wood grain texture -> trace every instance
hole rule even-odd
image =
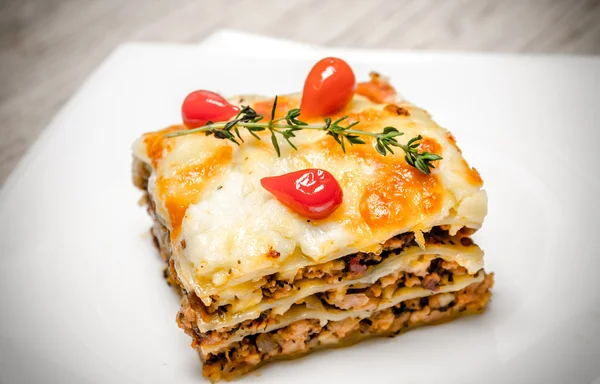
[[[4,181],[17,162],[54,115],[95,67],[120,43],[131,41],[198,42],[218,28],[230,28],[329,46],[407,49],[579,54],[600,55],[600,0],[350,0],[172,0],[168,1],[124,0],[0,0],[0,173],[0,184]]]

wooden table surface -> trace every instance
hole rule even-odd
[[[55,114],[96,66],[119,44],[127,41],[198,42],[219,28],[229,28],[331,46],[409,49],[544,53],[600,55],[600,0],[594,0],[346,0],[169,0],[0,0],[0,186],[18,161]]]

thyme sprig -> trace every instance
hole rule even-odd
[[[367,144],[360,136],[370,136],[376,139],[375,148],[383,157],[389,153],[395,154],[392,147],[401,148],[405,154],[405,159],[408,164],[428,175],[435,166],[430,162],[443,159],[439,155],[427,152],[419,152],[418,149],[422,136],[420,135],[409,140],[405,145],[398,142],[396,138],[404,134],[394,127],[388,126],[378,133],[353,129],[360,121],[347,123],[348,116],[341,117],[334,121],[330,117],[325,118],[322,124],[308,124],[300,119],[300,109],[296,108],[292,109],[283,117],[275,119],[275,113],[278,100],[277,95],[273,103],[269,121],[263,122],[264,116],[259,114],[249,106],[243,106],[232,120],[225,122],[208,122],[204,126],[192,129],[170,133],[164,136],[168,138],[203,132],[207,135],[213,135],[217,138],[229,140],[238,145],[244,141],[238,128],[245,128],[255,139],[262,140],[255,132],[269,130],[272,143],[278,156],[282,156],[277,136],[280,135],[293,149],[298,150],[291,139],[296,137],[295,132],[308,129],[325,131],[327,135],[332,136],[337,143],[341,145],[342,150],[346,153],[346,144],[353,145]]]

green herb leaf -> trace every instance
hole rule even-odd
[[[276,151],[278,157],[280,157],[281,156],[280,149],[275,133],[272,133],[271,138],[272,143]]]
[[[278,96],[275,96],[271,112],[271,120],[274,120],[276,109],[278,98]]]
[[[359,136],[369,136],[375,139],[375,150],[385,157],[388,153],[395,154],[392,147],[401,148],[404,152],[404,158],[407,163],[428,175],[435,166],[430,162],[442,160],[441,156],[433,153],[417,151],[420,145],[421,135],[412,138],[405,144],[400,144],[396,138],[404,134],[394,127],[390,126],[384,127],[383,131],[378,133],[353,129],[359,124],[358,120],[343,126],[349,116],[341,117],[334,121],[329,117],[325,117],[322,124],[309,124],[300,119],[301,111],[297,108],[289,110],[284,117],[275,119],[278,96],[276,96],[272,106],[269,120],[263,123],[264,116],[257,114],[255,110],[249,106],[243,106],[232,120],[225,122],[209,122],[202,127],[170,133],[164,136],[168,138],[203,132],[208,136],[213,135],[217,138],[231,141],[239,146],[239,141],[244,142],[239,129],[244,127],[257,141],[262,139],[256,132],[269,130],[271,135],[271,142],[278,156],[281,156],[281,150],[277,138],[279,134],[293,149],[298,150],[291,139],[296,137],[295,132],[303,130],[318,130],[325,131],[327,135],[332,137],[341,147],[342,151],[346,153],[346,141],[351,145],[363,145],[367,143]]]
[[[378,140],[375,147],[376,149],[381,155],[386,156],[386,151],[380,140]]]

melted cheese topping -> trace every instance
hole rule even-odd
[[[453,234],[463,226],[479,229],[487,211],[487,198],[478,173],[466,163],[452,136],[433,121],[427,112],[404,101],[389,105],[375,103],[362,96],[355,96],[354,100],[336,116],[349,115],[348,122],[359,121],[358,129],[380,133],[385,126],[394,126],[405,134],[397,138],[402,144],[419,134],[424,137],[420,150],[435,152],[443,157],[429,176],[405,163],[403,151],[398,149],[394,155],[381,156],[374,148],[374,140],[365,136],[366,145],[347,146],[345,154],[333,138],[320,131],[300,131],[294,141],[297,151],[281,140],[281,157],[277,157],[267,132],[259,132],[263,138],[260,142],[241,129],[245,142],[238,146],[228,141],[201,134],[193,134],[170,139],[164,138],[165,132],[185,127],[171,127],[164,131],[144,135],[134,146],[134,154],[153,168],[148,187],[160,219],[170,229],[173,257],[178,274],[187,290],[194,290],[201,299],[230,286],[283,270],[288,265],[302,266],[319,263],[356,252],[380,252],[382,244],[389,238],[408,231],[426,231],[437,225],[449,225]],[[344,193],[343,203],[331,216],[322,220],[308,220],[285,207],[260,185],[260,178],[301,170],[306,168],[323,168],[336,177]],[[236,104],[253,105],[261,114],[270,111],[272,100],[255,97],[241,97],[230,100]],[[299,105],[300,95],[289,95],[280,100],[277,117]]]

